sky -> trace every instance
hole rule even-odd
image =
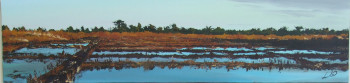
[[[303,26],[307,28],[313,28],[318,29],[327,27],[331,29],[340,30],[345,29],[350,27],[350,0],[2,0],[1,4],[3,24],[9,26],[10,28],[15,27],[25,26],[26,28],[35,29],[39,27],[43,27],[47,29],[66,29],[69,25],[79,29],[82,26],[91,28],[95,26],[109,28],[114,26],[112,22],[119,19],[124,20],[129,25],[137,25],[138,22],[144,25],[152,24],[156,26],[167,26],[175,23],[179,26],[188,28],[191,27],[199,29],[203,28],[207,26],[218,27],[218,26],[227,29],[236,29],[245,30],[253,28],[259,28],[263,29],[273,27],[277,29],[285,26],[292,30],[296,26]]]

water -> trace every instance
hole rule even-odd
[[[180,69],[176,68],[174,69],[170,69],[166,68],[162,69],[156,66],[153,70],[146,71],[142,68],[134,68],[118,70],[112,69],[106,69],[87,71],[80,72],[80,74],[77,74],[76,77],[75,82],[79,83],[92,82],[348,82],[348,71],[338,71],[337,75],[329,78],[323,79],[322,78],[326,73],[332,70],[312,70],[290,69],[285,69],[280,71],[279,69],[273,69],[269,70],[265,68],[264,70],[251,70],[247,71],[243,68],[237,68],[239,69],[229,71],[225,68],[221,68],[203,69],[196,69],[193,67],[185,66]]]
[[[13,62],[8,62],[4,61],[3,64],[3,75],[5,83],[6,81],[10,82],[11,81],[17,83],[25,83],[26,81],[26,79],[29,75],[30,73],[34,78],[34,71],[36,71],[37,77],[49,71],[48,67],[47,66],[49,65],[53,67],[57,64],[56,60],[52,60],[46,59],[42,61],[36,60],[26,59],[22,60],[14,59]],[[20,75],[20,77],[14,78],[14,75]]]
[[[207,55],[211,53],[209,52],[196,53],[192,52],[154,52],[138,51],[133,52],[123,51],[117,51],[113,52],[109,51],[104,51],[102,52],[93,52],[93,55],[101,55],[105,54],[103,55],[116,54],[120,55],[135,54],[150,55],[187,55],[185,56],[192,55],[202,55],[206,54]]]
[[[271,52],[279,54],[333,54],[333,52],[326,52],[311,50],[288,50],[284,51],[269,51]]]
[[[251,52],[247,53],[235,53],[232,55],[263,55],[267,53],[264,52]]]
[[[254,50],[250,49],[244,47],[240,48],[234,47],[223,48],[219,47],[214,48],[202,47],[195,47],[191,48],[182,48],[177,50],[214,50],[229,51],[252,51]]]
[[[128,58],[110,57],[102,57],[100,58],[91,58],[86,61],[87,62],[92,62],[96,61],[99,62],[103,62],[109,60],[113,62],[124,61],[129,60],[127,61],[140,62],[152,61],[159,62],[172,62],[170,61],[182,62],[188,60],[193,60],[195,62],[215,62],[213,61],[222,62],[236,62],[253,63],[276,63],[280,62],[284,64],[286,64],[288,62],[290,64],[296,64],[296,62],[294,60],[288,59],[284,57],[280,57],[266,58],[253,59],[247,58],[238,58],[234,59],[226,58],[201,58],[193,59],[175,58],[164,58],[160,57],[148,58]]]
[[[107,60],[110,60],[114,62],[122,61],[145,62],[149,61],[162,62],[172,62],[170,61],[183,62],[189,60],[193,60],[194,62],[201,63],[200,65],[207,64],[202,62],[243,62],[244,63],[234,63],[240,65],[235,65],[234,68],[229,70],[223,65],[214,66],[210,69],[201,69],[196,66],[183,63],[172,70],[166,67],[164,69],[160,68],[158,64],[155,68],[150,70],[144,67],[145,65],[134,68],[125,68],[120,70],[110,69],[91,69],[92,71],[82,68],[81,72],[75,75],[75,82],[81,83],[88,82],[348,82],[348,71],[335,70],[337,73],[335,76],[322,79],[324,75],[334,70],[327,70],[326,66],[321,67],[321,70],[307,70],[308,68],[302,69],[298,63],[294,60],[278,56],[280,54],[316,54],[315,56],[338,53],[340,52],[326,52],[311,50],[288,50],[280,48],[255,47],[251,48],[239,47],[241,48],[234,47],[224,48],[218,47],[214,48],[200,47],[195,47],[193,48],[186,48],[176,49],[179,51],[169,52],[155,51],[151,52],[141,51],[111,51],[93,52],[93,55],[111,55],[115,54],[120,55],[138,54],[143,55],[162,55],[158,57],[148,58],[130,58],[108,57],[90,58],[84,62],[103,62]],[[57,65],[57,60],[44,59],[43,61],[26,59],[22,60],[14,59],[13,62],[8,62],[4,61],[3,65],[4,69],[4,78],[5,82],[10,82],[21,83],[25,82],[30,73],[34,77],[34,69],[37,73],[37,77],[50,70],[47,65]],[[33,54],[56,55],[60,53],[64,50],[65,53],[73,55],[81,49],[74,48],[23,48],[14,52],[14,54],[25,53]],[[346,65],[349,60],[342,61],[338,59],[334,60],[330,60],[326,58],[304,58],[303,59],[313,62],[324,62],[328,64],[335,64]],[[191,58],[186,57],[180,58],[163,58],[163,56],[168,56],[170,55],[181,55],[185,56],[194,55],[222,55],[223,58],[207,58],[203,57]],[[291,68],[281,70],[277,68],[268,69],[265,64],[258,64],[260,63],[267,63],[282,64],[287,68]],[[248,67],[259,66],[259,67],[264,69],[254,70],[252,69],[248,70],[242,66]],[[269,57],[266,52],[271,52],[276,54],[276,57]],[[227,58],[227,55],[234,55],[242,58]],[[266,58],[260,57],[259,59],[253,55],[263,55],[270,58]],[[332,65],[331,67],[336,69],[343,67],[338,65]],[[255,63],[259,65],[249,64],[245,63]],[[284,65],[284,64],[289,64],[292,66]],[[162,63],[160,64],[164,64],[168,65],[170,64]],[[247,56],[241,56],[243,55],[249,55]],[[307,62],[302,64],[308,64]],[[192,52],[191,50],[196,50]]]
[[[168,52],[164,52],[160,51],[156,52],[136,51],[131,52],[129,51],[107,51],[97,52],[93,52],[93,55],[114,55],[112,54],[121,55],[135,54],[150,55],[186,55],[184,56],[193,55],[207,55],[211,54],[218,55],[231,55],[227,52],[234,52],[233,55],[266,55],[266,52],[269,52],[277,54],[322,54],[326,55],[333,54],[339,54],[339,52],[334,53],[332,52],[326,52],[311,50],[283,50],[286,48],[274,48],[260,47],[250,48],[240,47],[242,48],[232,47],[224,48],[218,47],[214,48],[202,47],[195,47],[191,48],[186,48],[174,49],[180,51]],[[180,52],[185,50],[187,51],[190,50],[194,50],[198,51],[199,50],[201,52]],[[281,51],[269,51],[271,50],[275,50],[278,49]],[[216,51],[214,52],[209,52],[211,51]],[[217,52],[217,51],[221,51],[222,52]],[[255,50],[257,51],[254,51]],[[244,52],[241,52],[242,51]]]
[[[58,53],[62,53],[64,50],[64,53],[73,55],[77,52],[81,50],[80,49],[74,48],[22,48],[18,50],[13,53],[29,53],[34,54],[34,53],[38,54],[42,54],[47,56],[50,55],[57,55]]]
[[[317,58],[302,58],[308,60],[308,61],[317,62],[324,62],[330,64],[336,64],[334,63],[341,64],[347,64],[348,62],[348,60],[346,60],[342,61],[338,59],[334,60],[325,59]]]
[[[90,43],[70,43],[66,44],[52,44],[50,45],[61,46],[68,46],[79,45],[86,46]]]

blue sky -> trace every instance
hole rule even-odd
[[[317,29],[327,27],[338,30],[349,28],[350,24],[350,1],[346,0],[2,0],[1,4],[3,19],[3,24],[13,27],[26,26],[24,27],[31,28],[44,27],[48,29],[58,29],[67,28],[68,26],[79,27],[83,26],[91,28],[95,26],[103,26],[107,28],[115,26],[111,23],[115,20],[120,19],[124,20],[126,23],[135,25],[139,22],[144,25],[152,24],[158,26],[166,26],[175,23],[179,26],[187,27],[202,28],[206,26],[219,26],[228,29],[237,29],[266,28],[270,27],[279,28],[285,26],[289,27],[289,29],[294,29],[295,26],[303,26],[307,28],[315,28]]]

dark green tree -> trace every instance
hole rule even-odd
[[[66,30],[66,32],[74,32],[74,28],[71,26],[69,26]]]
[[[214,35],[221,35],[225,33],[225,30],[220,27],[218,27],[216,28],[212,31],[213,36]]]
[[[2,30],[9,30],[9,27],[6,25],[2,25]]]
[[[276,35],[281,36],[288,35],[288,32],[287,27],[283,27],[279,29],[278,30],[276,34]]]

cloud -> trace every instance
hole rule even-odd
[[[253,3],[258,4],[265,3],[281,7],[287,7],[304,8],[308,9],[323,10],[348,10],[350,7],[350,1],[348,0],[230,0],[233,1],[245,3]]]
[[[229,0],[232,1],[237,2],[243,4],[248,7],[253,7],[253,8],[262,10],[266,12],[270,12],[276,14],[280,14],[293,16],[298,17],[313,17],[322,15],[323,16],[329,16],[338,17],[336,16],[349,17],[344,15],[350,14],[350,1],[348,0]],[[253,6],[251,5],[255,5],[255,7]]]

